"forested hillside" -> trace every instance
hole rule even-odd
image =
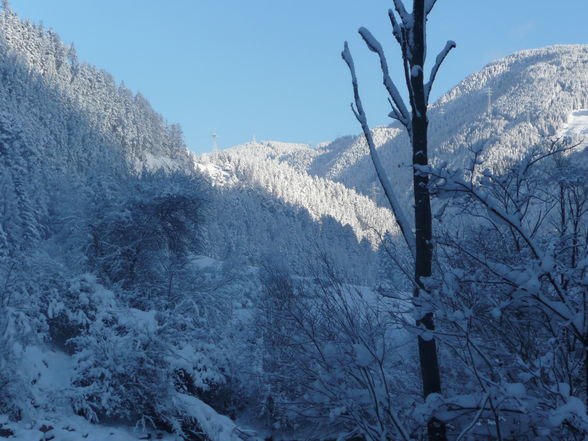
[[[203,386],[220,378],[219,367],[202,372],[201,366],[216,356],[202,348],[209,344],[195,335],[203,330],[197,323],[219,303],[200,309],[191,297],[197,288],[204,295],[215,282],[206,269],[199,270],[191,257],[201,244],[199,228],[206,191],[191,172],[194,163],[184,144],[179,127],[167,125],[142,97],[115,83],[110,75],[76,59],[75,49],[63,45],[55,33],[21,20],[7,8],[0,13],[0,178],[2,195],[0,221],[0,391],[0,412],[11,421],[23,421],[38,427],[41,420],[54,422],[77,413],[95,422],[103,418],[125,421],[150,420],[179,431],[182,414],[169,395],[177,379],[169,374],[186,367],[186,380]],[[169,351],[184,352],[184,357],[170,360]],[[157,345],[147,344],[157,335]],[[136,387],[127,382],[134,377]]]
[[[270,264],[307,277],[320,274],[315,264],[325,249],[346,280],[374,281],[378,271],[374,237],[367,224],[386,230],[392,221],[384,209],[362,214],[363,230],[355,231],[345,224],[357,224],[354,204],[342,186],[319,197],[332,198],[319,209],[305,206],[299,199],[281,200],[261,183],[249,185],[242,175],[252,171],[225,165],[229,178],[218,181],[185,147],[179,127],[167,124],[140,94],[135,95],[107,73],[77,60],[74,47],[64,46],[54,32],[18,18],[9,8],[0,12],[0,175],[3,207],[0,214],[0,349],[0,424],[20,437],[36,433],[42,424],[68,426],[74,431],[86,430],[82,417],[93,423],[107,421],[169,431],[189,437],[203,430],[213,439],[230,426],[230,420],[217,414],[205,401],[233,417],[244,411],[264,414],[265,401],[258,398],[267,380],[263,365],[267,357],[258,312],[262,290],[261,275]],[[352,208],[325,211],[332,202]],[[304,194],[312,193],[313,180],[309,178]]]
[[[179,126],[168,124],[140,94],[134,94],[104,71],[77,60],[75,49],[62,44],[55,32],[20,19],[6,6],[0,13],[0,436],[22,440],[179,439],[205,441],[357,439],[384,441],[421,439],[431,416],[445,421],[451,439],[580,440],[588,434],[586,411],[588,375],[587,357],[588,186],[586,181],[588,122],[588,46],[561,46],[522,52],[494,62],[462,82],[430,107],[433,164],[418,171],[430,176],[435,212],[435,276],[426,281],[420,301],[413,301],[412,257],[379,188],[363,137],[349,136],[316,146],[272,142],[252,143],[196,157],[186,149]],[[407,133],[395,124],[373,129],[374,139],[402,200],[412,192]],[[444,393],[423,401],[417,368],[416,337],[434,338],[439,342]],[[438,328],[434,332],[418,326],[415,320],[434,310]]]
[[[499,170],[522,158],[535,145],[545,139],[558,136],[573,112],[588,108],[586,93],[588,89],[588,47],[581,45],[562,45],[520,52],[494,62],[464,80],[431,105],[429,112],[429,141],[432,151],[431,157],[438,163],[443,161],[462,166],[467,165],[472,151],[479,151],[485,166]],[[295,170],[338,182],[369,196],[373,195],[373,185],[379,186],[363,136],[347,136],[319,146],[287,145],[271,142],[262,146],[246,144],[222,153],[234,157],[263,158],[286,163]],[[374,139],[384,163],[392,170],[391,177],[393,183],[409,192],[405,183],[410,182],[408,143],[407,135],[396,122],[389,127],[374,128]],[[378,201],[383,204],[383,194]]]

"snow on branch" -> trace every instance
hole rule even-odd
[[[196,397],[185,394],[177,394],[175,401],[179,408],[185,411],[198,425],[207,438],[213,441],[244,441],[243,433],[229,417],[220,414],[210,406],[205,403]]]
[[[426,0],[425,3],[425,12],[427,16],[432,10],[435,5],[437,0]]]
[[[410,131],[410,118],[408,110],[396,86],[390,77],[389,70],[383,49],[381,45],[368,29],[361,27],[359,33],[371,51],[378,54],[383,75],[383,82],[389,94],[391,99],[394,104],[393,109],[397,111],[393,113],[393,117],[397,119]],[[397,118],[397,116],[401,116],[401,118]]]
[[[429,80],[425,86],[425,93],[426,101],[428,102],[431,89],[436,77],[438,71],[441,65],[451,50],[456,47],[456,43],[451,40],[446,43],[444,48],[438,55],[436,58],[435,64],[432,69]]]
[[[403,0],[394,0],[394,6],[403,23],[406,27],[411,27],[412,25],[412,14],[409,14],[406,9],[402,1]]]
[[[402,24],[399,24],[396,18],[392,9],[388,9],[388,15],[392,26],[393,34],[401,48],[404,47],[405,41],[403,32],[404,28]]]
[[[559,301],[551,301],[533,287],[524,286],[507,271],[500,270],[501,266],[497,264],[491,265],[485,264],[498,275],[523,291],[528,291],[536,301],[552,312],[569,322],[572,330],[580,340],[584,341],[584,330],[582,324],[577,320],[564,289],[560,284],[557,275],[553,273],[554,265],[551,258],[543,252],[540,245],[534,239],[532,235],[524,228],[520,218],[507,212],[497,201],[481,188],[476,186],[473,182],[466,182],[455,173],[445,170],[435,170],[430,166],[415,166],[415,170],[427,174],[438,182],[438,188],[443,191],[456,194],[467,194],[487,210],[490,216],[511,228],[523,241],[531,252],[532,256],[536,263],[536,278],[545,277],[551,286]]]
[[[464,428],[456,439],[456,441],[462,441],[471,430],[474,429],[481,417],[485,409],[486,404],[489,398],[489,393],[486,393],[482,399],[479,409],[472,421]]]
[[[399,202],[394,193],[392,185],[389,180],[382,165],[378,155],[362,104],[361,99],[359,94],[357,78],[354,63],[346,41],[341,56],[348,66],[351,75],[354,94],[355,107],[351,104],[352,111],[361,126],[367,142],[375,169],[386,196],[389,202],[396,221],[400,229],[404,239],[414,259],[416,255],[416,245],[415,238],[410,228],[410,224]]]

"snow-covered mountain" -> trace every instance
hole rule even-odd
[[[374,281],[377,265],[376,238],[367,227],[352,229],[358,221],[394,228],[385,208],[366,214],[351,208],[330,209],[329,205],[371,206],[367,198],[349,193],[342,185],[301,175],[297,177],[306,184],[301,195],[278,199],[284,188],[243,178],[253,170],[226,164],[201,163],[186,149],[179,127],[168,125],[140,94],[135,95],[103,71],[77,60],[74,48],[62,45],[56,33],[18,18],[9,8],[0,12],[0,286],[0,434],[15,432],[18,439],[26,439],[48,426],[61,438],[88,434],[79,414],[92,422],[107,420],[123,425],[141,423],[181,433],[188,426],[206,431],[211,439],[234,440],[228,418],[216,414],[204,401],[227,413],[264,407],[262,401],[251,402],[265,384],[260,365],[265,357],[258,316],[262,294],[260,276],[266,268],[279,266],[293,273],[311,275],[318,271],[314,261],[324,250],[347,280]],[[307,206],[303,196],[320,193],[319,200]],[[236,393],[225,396],[229,383]],[[102,436],[98,429],[89,439]]]
[[[544,140],[562,135],[581,135],[585,116],[582,109],[588,108],[588,45],[562,45],[522,51],[494,62],[464,80],[430,106],[429,144],[433,163],[445,161],[457,168],[469,164],[473,150],[480,151],[484,167],[499,170],[524,156],[534,146]],[[261,144],[248,143],[217,154],[206,155],[206,160],[214,162],[247,160],[281,163],[298,172],[340,183],[370,197],[377,179],[362,135],[339,138],[330,143],[315,146],[269,142]],[[411,180],[410,171],[406,166],[409,159],[408,139],[404,130],[395,123],[388,127],[374,128],[374,139],[384,163],[389,168],[392,182],[408,193]],[[349,131],[359,131],[359,127],[353,128]],[[381,197],[378,202],[384,205]]]
[[[196,157],[186,149],[179,126],[168,125],[140,94],[134,95],[105,72],[77,60],[74,48],[63,45],[55,33],[20,19],[7,8],[0,12],[0,399],[0,434],[15,431],[18,439],[28,439],[44,427],[60,424],[54,431],[61,439],[77,439],[92,430],[87,422],[106,421],[123,426],[136,423],[180,433],[187,439],[234,441],[250,437],[217,411],[235,418],[248,414],[262,431],[280,427],[273,395],[281,393],[267,387],[268,372],[275,368],[268,326],[286,308],[291,297],[308,295],[303,288],[324,289],[325,279],[333,277],[367,296],[381,280],[382,240],[396,236],[397,227],[380,193],[362,136],[349,136],[316,146],[274,142],[250,143],[221,152]],[[498,170],[517,160],[545,138],[555,136],[582,137],[588,133],[588,46],[559,46],[519,53],[493,63],[462,82],[430,107],[432,160],[458,167],[467,163],[472,150],[480,151],[485,167]],[[394,125],[374,129],[374,138],[400,194],[410,193],[407,142],[405,131]],[[116,437],[139,436],[117,428]],[[91,435],[100,438],[107,429],[102,428]]]

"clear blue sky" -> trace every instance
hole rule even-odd
[[[189,148],[198,153],[211,150],[211,132],[218,131],[221,149],[253,139],[309,143],[328,141],[340,135],[359,133],[359,128],[350,111],[351,91],[348,72],[339,56],[344,40],[349,40],[356,62],[369,119],[373,126],[387,124],[388,107],[384,100],[375,58],[363,45],[356,31],[359,26],[367,26],[389,50],[389,61],[397,64],[398,52],[390,32],[386,12],[391,5],[391,0],[76,0],[11,0],[12,8],[21,16],[54,29],[67,44],[74,42],[80,58],[108,71],[134,91],[140,91],[168,121],[182,125]],[[438,78],[433,94],[435,99],[466,76],[494,59],[518,50],[555,44],[588,43],[588,0],[491,0],[439,0],[429,20],[429,62],[449,38],[455,40],[458,46],[448,59]]]

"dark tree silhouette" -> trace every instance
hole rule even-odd
[[[352,109],[363,130],[377,174],[394,214],[403,236],[414,258],[415,298],[419,297],[420,292],[426,290],[425,279],[432,276],[432,218],[428,175],[422,172],[422,167],[428,166],[428,123],[427,110],[430,91],[440,66],[455,43],[450,40],[438,55],[427,82],[424,77],[424,67],[426,56],[426,20],[437,0],[413,0],[413,12],[409,13],[401,0],[394,0],[395,11],[389,9],[389,16],[393,30],[393,34],[401,48],[406,86],[410,102],[410,112],[389,74],[388,65],[381,45],[366,28],[360,28],[359,33],[371,51],[378,55],[383,76],[383,83],[387,90],[392,110],[389,115],[393,119],[397,120],[407,129],[412,145],[412,154],[414,197],[414,232],[396,197],[386,173],[379,159],[359,94],[353,60],[346,42],[342,56],[351,71],[355,102]],[[424,397],[442,391],[435,338],[425,339],[419,336],[418,343]],[[428,432],[429,440],[446,440],[445,425],[434,418],[429,421]],[[423,326],[428,330],[434,330],[433,314],[429,312],[422,316],[417,324]]]

